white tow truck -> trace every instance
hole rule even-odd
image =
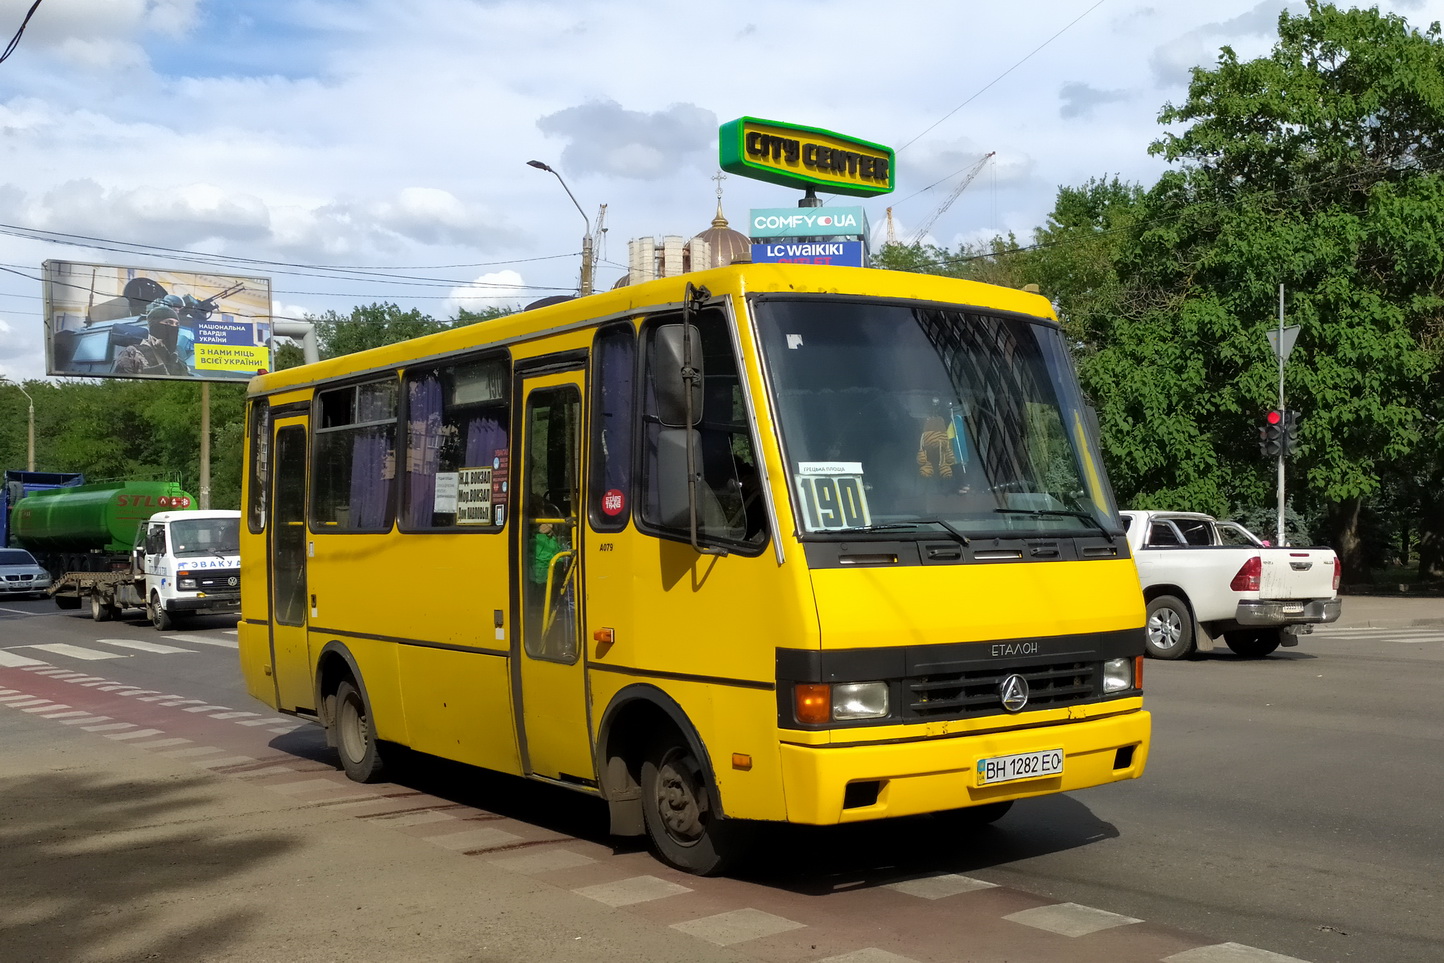
[[[1337,592],[1342,568],[1333,549],[1317,547],[1270,546],[1237,523],[1220,521],[1206,514],[1185,512],[1121,511],[1147,607],[1146,653],[1160,659],[1182,659],[1198,650],[1211,651],[1220,639],[1239,656],[1261,659],[1282,646],[1296,646],[1299,635],[1311,632],[1314,625],[1338,620],[1342,610]]]
[[[102,622],[120,616],[127,608],[144,608],[148,619],[161,631],[173,628],[190,616],[235,613],[240,611],[240,583],[239,536],[240,512],[221,510],[158,511],[141,525],[131,555],[130,572],[82,573],[72,577],[85,581],[78,588],[79,593],[90,597],[92,618]]]

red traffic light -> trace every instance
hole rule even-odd
[[[1281,425],[1284,421],[1284,412],[1280,410],[1275,409],[1267,412],[1265,420],[1268,425]]]

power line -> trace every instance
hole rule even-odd
[[[1098,0],[1093,5],[995,78],[927,128],[898,148],[895,152],[900,153],[912,144],[938,126],[1000,81],[1051,43],[1107,0]]]
[[[9,42],[3,52],[0,52],[0,63],[4,63],[17,48],[22,35],[31,18],[38,8],[42,0],[36,0],[31,6],[14,36]]]

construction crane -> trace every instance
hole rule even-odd
[[[601,204],[596,217],[592,235],[593,241],[591,252],[590,277],[595,278],[596,266],[602,258],[602,250],[604,246],[606,228],[604,224],[607,207],[607,204]]]
[[[919,243],[942,214],[946,212],[996,152],[988,153],[981,159],[966,171],[961,180],[944,201],[924,222],[921,227],[916,230],[907,242],[908,247]]]

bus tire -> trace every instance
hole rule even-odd
[[[720,874],[731,861],[733,847],[729,845],[736,829],[718,816],[716,794],[696,756],[679,736],[660,740],[649,753],[641,769],[641,786],[644,820],[648,835],[659,858],[675,868],[699,876]]]
[[[1145,649],[1148,656],[1164,660],[1176,660],[1185,658],[1192,653],[1194,646],[1192,615],[1188,605],[1174,596],[1160,595],[1148,602],[1145,635]]]
[[[1248,629],[1224,632],[1224,636],[1227,646],[1240,657],[1252,659],[1263,658],[1273,653],[1280,646],[1280,634],[1278,629]]]
[[[342,681],[337,688],[332,719],[335,727],[335,743],[343,769],[349,778],[360,783],[373,783],[381,780],[384,770],[384,766],[369,706],[359,689],[348,679]]]
[[[103,601],[98,593],[92,592],[90,598],[92,619],[97,622],[104,622],[112,619],[114,612],[110,606]]]

